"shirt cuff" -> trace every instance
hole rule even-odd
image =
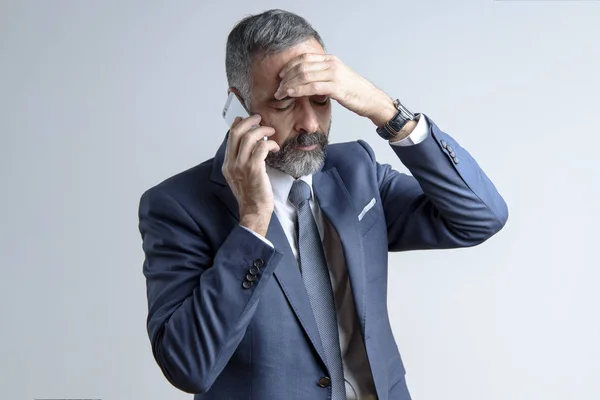
[[[248,228],[244,226],[240,225],[240,226],[248,231],[253,234],[267,244],[273,248],[274,248],[274,245],[267,239],[255,232]]]
[[[427,138],[429,134],[429,125],[426,118],[420,114],[419,119],[417,124],[411,133],[405,138],[398,141],[392,142],[390,140],[390,145],[395,146],[408,146],[415,145],[421,142]]]

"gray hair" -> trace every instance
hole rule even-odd
[[[238,89],[247,108],[251,110],[251,95],[253,86],[251,70],[253,60],[261,55],[263,59],[270,55],[284,51],[314,37],[325,50],[324,44],[320,36],[305,19],[293,13],[278,9],[273,9],[259,14],[246,17],[236,24],[228,36],[226,48],[226,73],[229,87],[234,87]]]

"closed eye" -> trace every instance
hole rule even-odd
[[[281,108],[274,108],[276,111],[281,112],[285,111],[289,109],[290,109],[293,104],[292,102],[291,104],[285,107]]]
[[[330,98],[327,96],[318,96],[318,99],[324,98],[325,99],[320,101],[313,99],[313,103],[320,106],[324,106],[328,104]],[[291,108],[294,104],[294,102],[293,102],[288,105],[288,106],[280,108],[274,108],[275,110],[279,112],[283,112]]]

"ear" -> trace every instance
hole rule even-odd
[[[241,97],[240,92],[237,88],[233,87],[229,87],[227,90],[227,95],[228,95],[232,92],[236,94],[239,97]]]

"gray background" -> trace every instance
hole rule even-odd
[[[389,302],[392,326],[406,364],[409,386],[415,400],[599,399],[600,339],[597,242],[599,221],[598,126],[600,51],[600,1],[441,1],[276,1],[174,1],[5,1],[0,1],[0,267],[0,399],[66,398],[139,399],[191,399],[169,385],[154,362],[145,329],[146,305],[140,236],[137,230],[137,207],[141,192],[167,177],[213,156],[227,129],[220,115],[225,100],[224,47],[227,33],[242,16],[278,6],[305,16],[322,35],[331,53],[414,110],[424,112],[468,149],[491,177],[510,206],[510,222],[498,236],[473,249],[392,254],[390,260]],[[365,139],[374,147],[379,160],[404,170],[385,141],[378,138],[371,123],[335,105],[331,142]]]

